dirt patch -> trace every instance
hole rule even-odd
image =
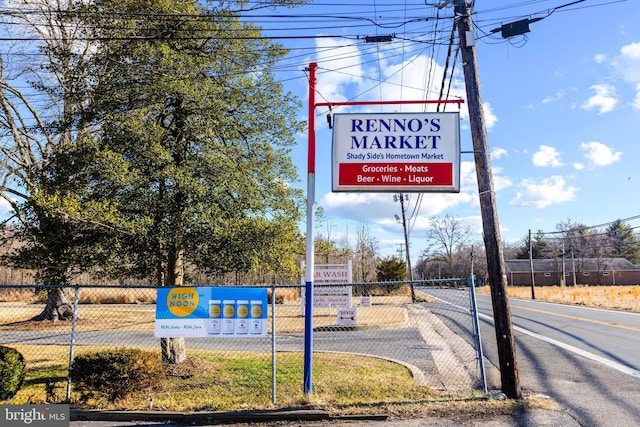
[[[211,373],[218,371],[220,367],[217,363],[207,361],[201,358],[191,357],[188,356],[184,363],[168,365],[167,374],[169,376],[184,378],[187,378],[202,374]]]
[[[64,330],[70,330],[72,325],[71,321],[62,320],[55,322],[47,320],[43,321],[29,320],[20,321],[0,324],[0,331],[14,331],[18,330],[23,331],[39,331]]]
[[[515,400],[502,398],[492,399],[465,399],[445,401],[431,401],[404,403],[383,403],[376,405],[369,405],[365,408],[357,406],[330,409],[331,414],[337,416],[361,415],[379,412],[388,416],[390,420],[401,420],[427,418],[439,418],[446,419],[460,423],[488,421],[503,416],[513,417],[519,413],[523,413],[533,409],[558,410],[557,402],[547,398],[538,398],[534,396],[526,396],[521,399]]]

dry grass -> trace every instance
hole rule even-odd
[[[46,294],[42,293],[40,294],[36,294],[33,289],[34,288],[25,287],[23,288],[4,288],[0,289],[0,302],[21,302],[31,304],[40,303],[44,303],[46,300]]]
[[[579,285],[575,287],[571,286],[565,287],[554,286],[534,287],[535,299],[542,301],[591,307],[636,312],[640,312],[640,286],[583,286]],[[530,287],[508,287],[508,297],[526,299],[532,299],[532,292]],[[479,293],[490,294],[489,286],[477,288]]]
[[[156,289],[138,288],[109,288],[91,287],[79,289],[78,304],[134,304],[155,303],[156,295]],[[39,303],[45,303],[47,296],[46,292],[35,292],[33,287],[26,286],[20,287],[4,288],[0,289],[0,302],[19,302],[32,304]]]
[[[78,308],[77,331],[153,331],[155,320],[155,304],[89,304],[81,303]],[[39,322],[28,320],[42,312],[42,305],[28,304],[19,304],[12,302],[0,303],[0,330],[22,331],[67,329],[71,327],[70,322]],[[405,310],[401,305],[410,302],[410,298],[401,296],[373,296],[371,307],[358,307],[358,326],[376,326],[401,323],[405,321]],[[298,297],[297,303],[287,304],[276,304],[276,333],[304,332],[304,321],[301,304]],[[337,309],[317,308],[314,311],[314,327],[336,326]],[[268,329],[271,332],[272,306],[269,304]],[[358,303],[358,299],[354,297],[354,306]]]

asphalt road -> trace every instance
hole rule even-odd
[[[547,395],[563,406],[581,425],[588,426],[624,427],[640,425],[640,314],[513,299],[509,302],[516,340],[516,354],[521,387],[527,393]],[[477,300],[484,354],[497,367],[498,359],[490,296],[478,295]],[[455,304],[459,299],[460,290],[428,289],[426,292],[444,301],[449,301]],[[449,327],[455,330],[457,325],[450,323]],[[447,313],[440,313],[445,320]]]

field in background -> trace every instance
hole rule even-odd
[[[570,286],[564,287],[552,286],[534,287],[535,300],[565,304],[580,305],[590,307],[637,312],[640,313],[640,286]],[[532,291],[530,287],[508,287],[508,294],[510,298],[532,299]],[[477,288],[478,293],[490,294],[489,286],[487,286]]]

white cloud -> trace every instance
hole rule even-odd
[[[619,54],[611,63],[615,75],[633,86],[636,92],[634,100],[632,102],[632,108],[635,110],[640,110],[640,43],[636,42],[623,46],[620,50]]]
[[[463,189],[467,189],[470,191],[475,191],[477,184],[477,179],[475,169],[475,161],[461,161],[460,166],[460,184]]]
[[[591,90],[595,91],[594,95],[581,105],[581,108],[587,110],[598,109],[598,114],[603,114],[612,111],[617,103],[616,90],[614,86],[606,84],[598,84],[590,87]]]
[[[484,102],[483,105],[484,114],[485,122],[485,126],[489,132],[498,121],[497,117],[493,112],[491,108],[491,104],[487,102]]]
[[[633,109],[636,110],[640,110],[640,84],[638,84],[635,86],[636,94],[635,98],[632,104]]]
[[[633,84],[640,83],[640,43],[634,43],[623,46],[620,50],[620,55],[616,58],[612,64],[620,76],[626,81]]]
[[[499,191],[506,188],[510,187],[514,184],[510,178],[501,176],[495,176],[493,177],[494,189],[495,191]]]
[[[554,147],[543,145],[541,145],[538,151],[532,155],[532,160],[533,164],[537,167],[559,167],[563,165],[563,164],[560,158],[560,155]]]
[[[552,176],[539,182],[532,180],[526,179],[522,181],[523,190],[518,192],[515,199],[510,202],[511,206],[529,207],[532,206],[541,209],[551,205],[574,200],[577,192],[579,189],[572,186],[568,186],[564,178],[560,176]]]
[[[393,194],[385,193],[326,193],[319,203],[324,209],[326,215],[330,218],[337,218],[380,225],[384,227],[395,225],[394,214],[400,214],[400,204],[394,202]],[[430,193],[424,194],[420,208],[419,216],[427,218],[463,203],[468,203],[472,198],[470,194],[464,193],[453,194],[445,193]],[[411,205],[416,199],[418,195],[408,194]]]
[[[607,166],[620,160],[623,153],[619,151],[615,151],[611,148],[602,143],[593,141],[594,142],[585,142],[580,144],[579,148],[583,153],[584,157],[592,164],[596,166]]]
[[[508,154],[507,150],[502,148],[496,148],[492,150],[490,154],[491,159],[498,159]]]
[[[384,101],[438,99],[440,91],[440,82],[445,71],[443,66],[439,64],[428,55],[415,55],[399,63],[392,61],[396,56],[385,57],[385,52],[378,52],[376,61],[365,62],[365,51],[353,45],[345,45],[342,39],[325,38],[317,41],[316,48],[318,67],[318,92],[325,101],[344,101],[357,95],[357,101]],[[437,104],[423,104],[387,105],[376,105],[362,108],[362,110],[379,112],[384,111],[403,112],[436,111]],[[465,100],[466,92],[462,74],[454,75],[448,95],[449,100]],[[440,111],[459,111],[462,118],[468,118],[467,104],[463,103],[459,106],[449,104],[440,108]],[[485,103],[485,115],[488,129],[498,121],[491,110],[490,105]],[[331,69],[336,71],[323,72],[323,62],[331,65]],[[425,70],[431,70],[429,76],[425,76]]]
[[[543,105],[544,104],[547,104],[552,102],[557,101],[563,98],[565,94],[565,92],[563,91],[557,91],[553,96],[549,96],[545,98],[541,101]]]
[[[594,57],[594,61],[597,63],[602,63],[606,61],[606,55],[602,54],[596,54]]]
[[[340,39],[328,38],[318,38],[316,42],[316,51],[318,66],[317,81],[316,88],[320,98],[319,101],[325,101],[338,102],[346,100],[345,93],[345,87],[351,85],[359,85],[362,81],[362,77],[365,73],[361,65],[362,59],[360,50],[356,46],[350,45],[345,45],[344,41]],[[332,69],[343,70],[340,72],[331,72],[327,73],[323,72],[322,66],[323,62],[331,63]]]

